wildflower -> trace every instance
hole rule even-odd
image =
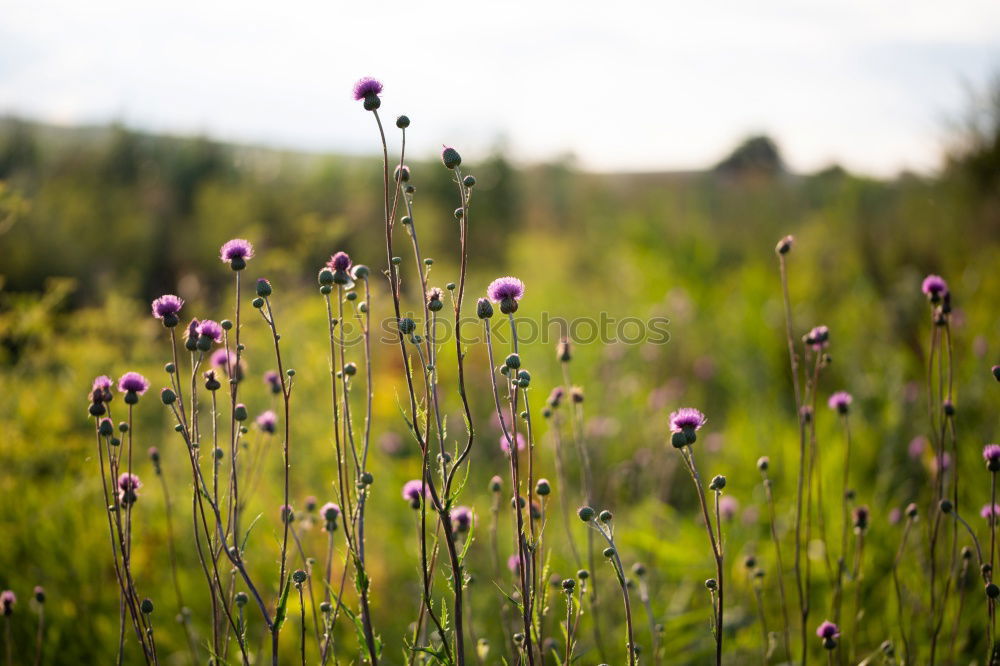
[[[520,556],[517,554],[513,554],[508,557],[507,563],[508,569],[515,574],[518,574],[520,569]]]
[[[692,444],[697,440],[696,432],[708,421],[704,414],[695,408],[685,407],[670,413],[670,429],[673,434],[671,441],[673,446],[677,448]]]
[[[563,337],[557,344],[557,359],[561,362],[569,362],[572,357],[571,345],[569,338]]]
[[[111,402],[113,397],[112,391],[114,384],[113,380],[104,374],[95,378],[92,385],[92,395],[95,400],[99,397],[101,402]]]
[[[853,523],[856,532],[862,533],[867,529],[869,518],[869,510],[867,506],[859,506],[854,509],[852,513]]]
[[[1000,515],[1000,505],[996,504],[985,504],[980,511],[980,516],[985,519],[991,524],[992,524],[997,515]]]
[[[725,495],[719,499],[719,514],[722,519],[729,521],[734,519],[739,509],[739,502],[733,497],[729,495]]]
[[[210,350],[212,344],[221,342],[223,335],[223,330],[220,324],[212,320],[205,319],[199,322],[196,329],[198,335],[197,348],[202,351],[206,351]]]
[[[919,459],[922,455],[926,447],[927,442],[926,438],[918,435],[911,440],[908,446],[908,455],[913,459]]]
[[[461,165],[462,160],[460,155],[457,150],[452,147],[445,146],[442,151],[441,158],[444,165],[449,169],[453,169]]]
[[[272,434],[276,431],[277,417],[273,410],[266,410],[256,418],[256,423],[261,430],[267,433]]]
[[[279,512],[282,523],[289,523],[294,521],[295,519],[293,507],[289,505],[281,505],[279,508]]]
[[[332,502],[328,502],[320,508],[320,514],[327,523],[327,531],[332,531],[331,526],[335,529],[337,520],[341,512],[339,505]]]
[[[468,532],[472,525],[474,519],[473,512],[469,507],[463,506],[459,506],[452,509],[451,516],[455,523],[457,531],[462,532]]]
[[[243,270],[246,266],[246,262],[254,256],[254,250],[253,246],[248,240],[242,239],[232,239],[224,244],[221,248],[220,253],[220,257],[223,262],[229,263],[232,269],[236,271]]]
[[[829,330],[827,326],[823,325],[812,328],[803,338],[804,343],[816,351],[826,348],[829,344]]]
[[[422,481],[414,479],[405,483],[402,489],[402,495],[403,499],[409,501],[412,508],[416,509],[420,507],[422,495],[425,491]]]
[[[911,503],[906,507],[905,512],[906,516],[911,519],[915,519],[918,515],[918,508],[915,503]]]
[[[119,501],[124,505],[128,506],[134,503],[138,496],[138,489],[142,487],[142,483],[137,475],[126,472],[120,475],[117,483],[119,491]]]
[[[206,390],[215,391],[221,388],[221,384],[217,379],[215,370],[207,370],[204,374]]]
[[[788,253],[792,247],[794,242],[794,236],[788,235],[779,240],[775,248],[776,254],[783,255]]]
[[[343,285],[350,283],[350,277],[348,272],[352,264],[351,260],[348,254],[342,251],[337,251],[325,265],[334,272],[333,279],[333,283]]]
[[[565,395],[565,392],[561,385],[553,388],[547,400],[547,404],[553,409],[558,408]]]
[[[994,444],[987,444],[983,450],[983,457],[986,462],[988,470],[992,472],[1000,471],[1000,445]]]
[[[154,317],[163,321],[164,326],[170,328],[177,326],[179,322],[178,314],[184,303],[182,299],[175,295],[171,294],[167,294],[155,299],[152,303],[152,312]]]
[[[235,352],[224,348],[220,348],[210,356],[210,362],[213,367],[221,369],[229,375],[231,369],[235,367],[234,375],[237,381],[242,380],[245,370],[245,363],[241,358],[238,366],[236,362],[237,356]]]
[[[518,308],[518,301],[523,297],[525,289],[523,283],[517,278],[510,276],[495,279],[487,288],[487,295],[491,301],[500,305],[501,312],[505,314],[513,314]]]
[[[522,433],[518,432],[515,437],[518,451],[524,450],[526,446],[526,441]],[[510,453],[510,448],[507,435],[502,435],[499,440],[500,447],[503,452]]]
[[[282,390],[280,377],[276,371],[270,370],[265,372],[263,376],[264,382],[269,386],[272,393],[277,394],[281,393]]]
[[[927,296],[931,303],[938,303],[944,295],[948,294],[948,286],[945,280],[938,275],[930,274],[923,281],[921,287],[922,292]]]
[[[197,351],[197,345],[199,338],[198,327],[200,323],[198,319],[192,319],[189,324],[184,333],[185,341],[185,347],[187,350],[192,352]]]
[[[830,396],[828,400],[828,406],[832,409],[843,415],[848,413],[849,406],[852,404],[853,398],[850,394],[844,391],[838,391]]]
[[[364,108],[368,111],[376,111],[380,106],[380,100],[379,96],[383,90],[383,86],[381,82],[371,77],[363,77],[354,84],[353,91],[353,96],[356,101],[364,101]]]
[[[490,479],[489,487],[492,492],[499,492],[502,488],[502,481],[501,476],[495,475]]]
[[[12,615],[14,607],[17,601],[15,593],[11,590],[4,590],[0,595],[0,607],[4,616],[8,616]]]
[[[45,591],[42,586],[35,586],[33,590],[33,595],[36,601],[41,604],[46,602],[46,598]]]
[[[584,392],[582,388],[578,386],[572,386],[570,392],[571,398],[573,402],[578,404],[584,402]]]
[[[443,307],[443,301],[441,300],[443,296],[443,292],[440,288],[434,287],[427,291],[426,296],[428,309],[432,312],[440,311]]]
[[[119,379],[118,388],[120,392],[125,393],[125,402],[128,404],[136,404],[140,396],[145,393],[149,386],[148,380],[141,374],[134,372],[127,372]]]
[[[839,628],[833,623],[829,621],[823,621],[818,627],[816,631],[816,635],[823,640],[823,645],[825,649],[831,650],[836,648],[837,644],[836,640],[840,635]]]

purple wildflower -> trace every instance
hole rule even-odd
[[[893,507],[890,511],[888,515],[888,521],[890,525],[897,525],[900,521],[902,517],[902,510],[898,507]]]
[[[411,505],[414,509],[419,508],[424,487],[422,481],[414,479],[405,483],[402,489],[402,495],[403,499],[409,501]]]
[[[149,382],[144,376],[136,372],[127,372],[119,379],[118,388],[120,392],[141,395],[149,388]]]
[[[237,356],[235,352],[224,348],[220,348],[210,356],[210,362],[212,366],[224,370],[228,376],[231,368],[236,364]],[[238,381],[242,380],[246,367],[245,361],[241,359],[238,365],[235,369],[235,377]]]
[[[341,512],[339,505],[332,502],[328,502],[322,506],[320,510],[320,514],[326,522],[336,522]]]
[[[828,327],[824,325],[820,325],[813,328],[805,335],[803,339],[806,345],[817,351],[826,348],[829,344],[829,331]]]
[[[133,504],[136,500],[138,496],[138,491],[143,485],[137,475],[126,472],[119,476],[117,484],[119,492],[119,499],[122,504],[127,506]]]
[[[370,97],[376,97],[382,93],[383,89],[383,84],[375,78],[366,76],[360,79],[354,84],[353,91],[353,96],[356,101],[366,100]]]
[[[526,440],[522,433],[519,432],[515,434],[518,452],[524,450],[526,446]],[[506,453],[510,453],[510,447],[506,435],[501,435],[499,442],[501,450]]]
[[[908,446],[908,455],[913,459],[919,459],[922,455],[926,447],[927,441],[925,437],[918,435],[911,440]]]
[[[554,409],[558,407],[565,395],[564,387],[558,386],[553,388],[547,400],[549,406]]]
[[[263,376],[264,381],[270,388],[272,393],[278,394],[282,391],[280,377],[276,371],[270,370],[265,372]]]
[[[17,601],[15,593],[11,590],[4,590],[0,595],[0,607],[4,616],[8,616],[12,615],[14,607]]]
[[[218,343],[222,340],[223,334],[222,326],[217,322],[207,319],[201,321],[197,326],[197,331],[200,336],[210,339],[213,342]]]
[[[221,260],[225,263],[230,263],[234,270],[241,270],[246,267],[246,262],[254,256],[254,249],[252,244],[248,240],[236,238],[226,242],[221,248],[220,253]]]
[[[687,429],[699,430],[707,421],[705,415],[696,408],[685,407],[672,412],[670,416],[670,420],[671,432],[681,432]]]
[[[451,516],[454,521],[457,531],[462,532],[467,532],[471,528],[474,519],[473,512],[469,507],[463,506],[459,506],[452,509]]]
[[[276,431],[277,417],[273,410],[267,410],[262,413],[256,418],[256,422],[259,428],[264,432],[273,434]]]
[[[497,279],[490,283],[487,289],[487,295],[491,301],[499,304],[501,311],[505,314],[510,314],[516,311],[518,307],[518,301],[523,297],[525,289],[523,283],[517,278],[510,276],[506,276]]]
[[[113,397],[112,390],[114,386],[113,380],[104,374],[95,378],[92,385],[92,391],[90,395],[92,401],[96,404],[111,402]]]
[[[348,271],[352,264],[350,256],[346,253],[342,251],[339,251],[333,255],[326,265],[334,271]]]
[[[823,621],[818,627],[816,631],[816,635],[824,640],[837,638],[840,634],[838,626],[830,621]]]
[[[941,277],[934,274],[929,274],[923,281],[921,287],[922,292],[928,297],[930,301],[935,303],[939,301],[941,297],[948,293],[948,286],[945,280]]]
[[[152,303],[152,312],[154,317],[164,321],[164,325],[171,326],[176,326],[179,320],[178,315],[184,303],[182,299],[175,295],[171,294],[167,294],[155,299]]]
[[[308,512],[313,512],[316,508],[318,501],[315,496],[310,495],[306,497],[304,502],[305,506],[305,510]]]
[[[520,567],[520,559],[519,555],[515,553],[509,556],[507,563],[508,569],[515,574],[518,574]]]
[[[434,287],[427,291],[426,298],[428,309],[433,312],[440,311],[443,307],[443,303],[442,298],[444,294],[440,288]]]
[[[1000,445],[994,444],[987,444],[983,450],[983,457],[987,464],[988,469],[993,472],[1000,471]]]
[[[988,521],[992,524],[993,519],[998,515],[1000,515],[1000,505],[996,504],[985,504],[980,511],[980,516]]]
[[[39,585],[36,585],[33,590],[33,594],[35,599],[38,603],[44,603],[46,598],[45,591],[43,587]]]
[[[847,414],[849,407],[852,403],[853,399],[850,393],[843,391],[838,391],[831,395],[828,401],[828,406],[834,410],[841,414]]]
[[[737,499],[729,495],[724,495],[719,500],[719,510],[720,516],[723,520],[730,521],[734,519],[739,509],[739,503]]]

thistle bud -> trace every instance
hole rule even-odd
[[[595,512],[591,507],[587,506],[582,506],[578,511],[578,515],[580,519],[584,522],[588,522],[594,518]]]

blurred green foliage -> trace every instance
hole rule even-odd
[[[902,530],[887,523],[890,509],[928,500],[929,457],[910,458],[908,442],[928,431],[922,389],[929,325],[919,280],[930,271],[946,276],[954,293],[963,506],[977,508],[987,500],[988,478],[978,457],[981,445],[997,438],[997,386],[988,368],[999,361],[1000,131],[979,125],[956,144],[940,174],[874,181],[834,167],[808,176],[787,173],[769,139],[753,139],[710,172],[686,174],[592,174],[562,162],[517,168],[500,153],[469,167],[479,180],[472,201],[470,298],[498,275],[515,274],[528,285],[520,317],[667,317],[671,336],[668,345],[578,344],[571,379],[586,389],[586,436],[597,477],[597,508],[612,508],[623,561],[645,563],[667,663],[708,663],[712,649],[709,600],[701,583],[714,569],[689,480],[667,441],[666,413],[681,405],[699,406],[710,418],[694,451],[704,477],[723,472],[742,510],[724,527],[728,569],[727,654],[733,664],[759,658],[761,638],[742,557],[753,553],[766,572],[764,601],[771,630],[779,626],[774,563],[756,458],[769,454],[788,565],[798,447],[773,244],[787,232],[797,237],[789,262],[796,333],[823,322],[831,327],[833,365],[822,381],[821,397],[843,388],[855,394],[853,484],[873,514],[866,552],[858,658],[900,637],[888,570]],[[297,368],[292,450],[293,498],[332,498],[328,347],[322,300],[314,290],[316,269],[339,248],[373,268],[373,317],[387,317],[391,307],[384,285],[380,163],[370,159],[307,155],[143,134],[122,127],[64,130],[7,119],[0,128],[0,587],[16,589],[22,601],[11,621],[19,657],[33,654],[33,585],[48,589],[46,663],[105,663],[116,648],[118,607],[85,397],[93,375],[138,370],[163,386],[168,339],[147,308],[150,299],[169,291],[186,298],[185,316],[232,318],[232,272],[217,259],[220,244],[235,235],[253,240],[259,250],[246,275],[270,277],[288,365]],[[388,344],[375,349],[374,490],[368,532],[375,626],[386,642],[385,663],[403,663],[403,641],[419,605],[414,514],[398,494],[402,483],[420,473],[414,444],[406,439],[398,405],[404,394],[397,350]],[[500,570],[495,570],[489,544],[489,477],[505,473],[491,412],[486,354],[477,346],[469,352],[470,392],[478,437],[463,501],[479,514],[470,559],[473,636],[491,641],[490,664],[505,650],[496,584],[509,589],[510,516],[501,515]],[[140,593],[156,600],[157,641],[169,664],[187,662],[167,565],[163,494],[145,458],[138,469],[146,484],[137,508],[135,572]],[[137,447],[159,446],[174,505],[183,591],[203,639],[206,598],[190,531],[190,483],[181,445],[153,391],[138,405]],[[417,193],[416,217],[425,256],[436,258],[431,283],[442,286],[456,276],[455,187],[439,163],[411,162]],[[253,430],[251,445],[268,447],[267,470],[250,510],[263,516],[251,540],[251,568],[272,600],[277,576],[280,444]],[[243,396],[254,414],[272,405],[261,374],[274,366],[265,324],[244,306],[249,374]],[[555,487],[547,531],[553,574],[573,574],[558,503],[579,504],[579,468],[572,462],[570,489]],[[623,663],[623,613],[609,568],[599,571],[601,629],[609,663]],[[533,410],[561,379],[552,340],[527,344],[521,354],[533,377]],[[965,655],[984,653],[985,600],[973,576],[956,645]],[[843,441],[835,416],[822,409],[818,417],[825,487],[836,488]],[[909,621],[926,611],[924,548],[913,546],[903,562]],[[464,435],[454,384],[454,347],[444,345],[441,364],[452,440]],[[404,235],[397,239],[409,312],[419,310],[417,284]],[[539,469],[554,482],[552,422],[539,427]],[[830,590],[816,554],[813,619],[823,620]],[[306,520],[299,524],[308,554],[322,559],[325,537]],[[598,663],[588,616],[584,620],[580,663]],[[337,637],[342,660],[355,652],[353,632],[342,622]],[[637,641],[650,650],[646,614],[635,601]],[[282,649],[288,663],[297,655],[296,630],[285,632]],[[828,530],[839,534],[837,499],[829,494]],[[573,518],[567,527],[582,546],[585,527]],[[550,619],[565,613],[559,595],[552,596]],[[962,509],[983,537],[985,523]],[[298,627],[297,600],[288,625]],[[790,570],[785,585],[795,605]],[[251,613],[253,637],[262,629]],[[448,595],[440,574],[436,592]]]

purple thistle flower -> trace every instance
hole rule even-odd
[[[927,441],[923,436],[918,435],[911,440],[908,446],[908,455],[913,459],[919,459],[925,450]]]
[[[547,403],[554,409],[560,405],[565,395],[565,391],[561,385],[553,388],[548,398]]]
[[[837,638],[840,634],[838,626],[830,621],[823,621],[818,627],[816,631],[816,635],[824,640]]]
[[[983,450],[983,457],[987,464],[988,469],[993,472],[1000,471],[1000,445],[994,444],[987,444]]]
[[[459,506],[452,509],[451,516],[455,523],[457,531],[462,532],[467,532],[471,528],[474,519],[473,512],[469,507],[463,506]]]
[[[8,616],[12,615],[14,607],[17,601],[15,593],[11,590],[5,590],[0,593],[0,607],[4,616]]]
[[[149,387],[149,382],[144,376],[136,372],[127,372],[119,379],[118,388],[120,392],[127,393],[132,393],[138,395],[144,394]]]
[[[487,295],[491,301],[500,305],[501,312],[505,314],[510,314],[516,311],[518,306],[518,301],[523,297],[525,289],[524,284],[517,278],[510,276],[506,276],[498,278],[491,282],[487,289]]]
[[[507,561],[507,566],[509,570],[515,574],[519,574],[520,564],[520,558],[517,553],[510,555]]]
[[[1000,505],[996,504],[985,504],[980,511],[980,516],[988,521],[992,524],[993,519],[998,515],[1000,515]]]
[[[941,277],[934,274],[929,274],[923,281],[921,287],[922,292],[928,297],[931,302],[938,302],[944,295],[948,293],[948,286],[945,280]]]
[[[730,521],[734,519],[739,509],[739,503],[737,499],[729,495],[725,495],[719,499],[719,510],[720,516],[723,520]]]
[[[306,497],[304,501],[305,505],[305,509],[307,512],[311,512],[315,510],[318,502],[317,498],[311,495]]]
[[[95,378],[92,385],[92,391],[90,395],[92,402],[96,405],[103,403],[111,402],[113,398],[113,393],[114,381],[106,375],[102,375]]]
[[[383,90],[383,84],[375,78],[366,76],[360,79],[354,84],[353,91],[353,96],[356,101],[366,100],[370,97],[380,95]]]
[[[222,326],[217,322],[206,319],[197,324],[197,333],[201,336],[208,338],[213,342],[218,343],[222,340],[223,334]]]
[[[346,253],[342,251],[339,251],[333,255],[326,265],[334,271],[345,271],[349,270],[352,264],[350,256]]]
[[[834,410],[841,414],[846,414],[853,401],[852,395],[844,391],[838,391],[831,395],[828,401],[828,406]]]
[[[898,507],[893,507],[890,511],[888,515],[888,521],[890,525],[897,525],[900,521],[902,517],[902,510]]]
[[[522,433],[518,432],[516,435],[517,451],[523,451],[526,446],[526,440]],[[501,435],[499,442],[501,450],[506,453],[510,453],[510,447],[506,435]]]
[[[402,495],[403,499],[409,501],[411,505],[414,509],[419,508],[424,487],[422,481],[414,479],[405,483],[402,489]]]
[[[264,382],[271,388],[272,393],[281,393],[281,382],[280,377],[276,371],[270,370],[265,372],[263,376]]]
[[[828,327],[824,325],[813,327],[803,338],[804,342],[813,349],[818,351],[829,346],[829,331]]]
[[[225,348],[220,348],[210,356],[210,362],[212,366],[223,370],[228,375],[232,366],[236,363],[237,353]],[[246,369],[245,361],[241,360],[235,370],[235,377],[238,381],[242,379]]]
[[[277,417],[273,410],[267,410],[262,413],[256,418],[256,422],[259,428],[264,432],[272,434],[276,431]]]
[[[177,317],[184,303],[182,299],[175,295],[171,294],[166,294],[152,301],[152,312],[154,317],[158,319],[165,320],[172,317],[173,325],[177,324]]]
[[[681,432],[687,429],[699,430],[707,421],[705,415],[696,408],[685,407],[677,410],[671,413],[670,418],[671,432]]]
[[[327,523],[335,522],[340,515],[341,511],[339,505],[332,502],[328,502],[322,506],[320,510],[320,514]]]
[[[138,490],[143,485],[137,475],[126,472],[120,475],[118,479],[117,484],[119,491],[119,500],[122,504],[127,506],[133,504],[136,500],[138,496]]]
[[[240,270],[246,267],[246,262],[254,256],[254,249],[252,244],[248,240],[236,238],[226,242],[220,249],[220,258],[225,263],[230,263],[234,270]]]

